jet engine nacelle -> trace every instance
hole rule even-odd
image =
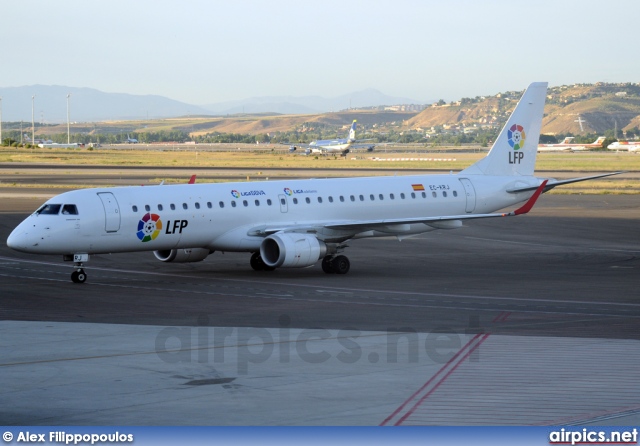
[[[163,262],[173,262],[177,263],[198,262],[203,260],[212,252],[208,249],[200,248],[194,248],[190,249],[182,249],[162,250],[158,250],[153,252],[157,259]]]
[[[271,235],[265,238],[260,247],[260,255],[265,264],[270,267],[305,267],[313,265],[321,258],[325,256],[327,249],[325,243],[320,241],[313,235],[294,233],[281,233]]]

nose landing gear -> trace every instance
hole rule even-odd
[[[83,283],[87,280],[87,276],[85,272],[82,268],[79,268],[79,269],[73,272],[72,271],[71,278],[72,282],[77,283]]]
[[[83,263],[89,260],[89,254],[75,254],[73,255],[64,255],[63,258],[64,261],[74,261],[75,272],[74,270],[71,275],[71,279],[73,283],[83,283],[87,280],[87,275],[83,268]]]

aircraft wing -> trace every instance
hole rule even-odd
[[[350,145],[349,149],[350,151],[355,150],[365,149],[368,151],[373,151],[373,149],[379,144],[375,143],[355,143]]]
[[[394,226],[422,223],[430,225],[436,225],[442,222],[447,222],[486,218],[507,217],[525,214],[530,211],[545,188],[548,180],[544,180],[542,184],[537,187],[535,192],[524,205],[513,211],[505,213],[475,214],[470,214],[428,217],[403,218],[393,219],[363,220],[325,221],[321,221],[313,223],[309,222],[302,225],[295,224],[274,226],[270,227],[266,226],[255,228],[249,231],[249,235],[265,236],[278,232],[303,232],[314,233],[319,232],[323,229],[353,231],[360,232]],[[443,229],[456,227],[460,225],[453,226],[442,226]]]
[[[625,171],[619,171],[615,172],[609,173],[586,177],[583,177],[557,181],[558,180],[545,180],[546,186],[542,192],[546,192],[558,186],[594,179],[625,173]],[[516,188],[507,190],[508,193],[514,193],[530,191],[538,189],[538,186],[527,186],[529,187]]]

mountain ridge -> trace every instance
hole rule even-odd
[[[374,89],[368,89],[332,98],[325,98],[318,96],[307,96],[301,97],[283,96],[258,97],[198,106],[175,100],[159,95],[136,95],[125,93],[108,93],[94,88],[36,84],[18,87],[0,87],[3,110],[3,121],[31,121],[32,113],[32,104],[31,97],[35,95],[33,103],[34,121],[46,123],[61,123],[67,121],[67,106],[66,97],[70,92],[69,110],[70,120],[74,122],[97,122],[118,120],[156,119],[198,115],[223,115],[247,113],[313,114],[342,110],[351,107],[365,107],[414,103],[420,102],[405,98],[389,96]]]

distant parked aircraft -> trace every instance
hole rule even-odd
[[[604,135],[596,139],[593,143],[583,143],[585,144],[572,143],[573,137],[566,137],[561,143],[553,144],[538,144],[538,152],[551,151],[579,151],[588,150],[594,148],[602,148],[602,144],[605,139]]]
[[[133,144],[137,144],[138,142],[138,140],[134,138],[130,138],[129,133],[127,136],[126,143]]]
[[[52,140],[48,139],[47,140],[43,139],[36,138],[32,141],[28,134],[23,134],[23,136],[26,142],[30,144],[36,145],[41,144],[52,144],[53,142]]]
[[[636,152],[640,151],[640,141],[619,141],[611,143],[607,147],[608,149],[613,150],[623,151]]]

